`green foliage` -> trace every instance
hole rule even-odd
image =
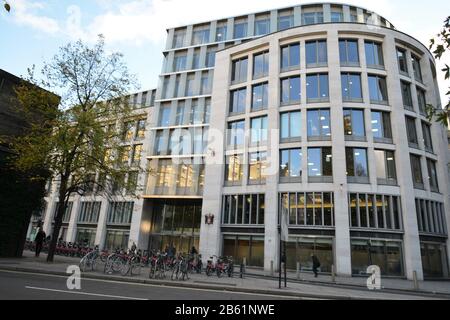
[[[441,60],[444,54],[450,53],[450,15],[444,22],[443,28],[439,34],[434,38],[430,40],[430,47],[429,47],[436,59]],[[427,105],[427,112],[428,118],[431,122],[434,119],[443,125],[448,127],[449,123],[448,122],[450,115],[450,86],[446,94],[448,98],[447,102],[443,109],[438,109],[432,105]],[[444,76],[445,80],[450,80],[450,69],[449,65],[445,64],[445,67],[440,71],[444,72]]]
[[[104,48],[104,39],[100,35],[98,41],[92,48],[79,41],[63,46],[50,63],[46,63],[42,70],[42,79],[38,86],[44,87],[61,95],[59,109],[52,108],[55,104],[54,95],[37,90],[38,83],[34,77],[34,70],[30,70],[29,81],[32,85],[20,85],[16,90],[24,115],[33,116],[37,108],[46,116],[36,125],[32,125],[24,136],[16,139],[13,144],[13,148],[19,156],[14,163],[17,168],[24,171],[43,165],[49,170],[53,179],[59,182],[59,202],[63,203],[56,214],[51,247],[48,260],[52,261],[54,248],[62,222],[62,218],[70,196],[77,193],[81,195],[91,191],[91,186],[97,185],[106,194],[112,194],[111,185],[117,185],[122,189],[126,187],[125,179],[131,168],[121,160],[123,122],[132,119],[136,115],[128,103],[128,99],[123,98],[130,90],[135,88],[136,78],[130,74],[119,53],[106,54]]]
[[[10,12],[11,8],[10,4],[6,1],[4,1],[4,7],[7,12]]]

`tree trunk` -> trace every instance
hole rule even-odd
[[[59,203],[58,210],[55,215],[54,222],[54,226],[48,250],[47,262],[53,262],[57,244],[58,240],[59,233],[62,225],[62,220],[67,207],[68,202],[66,199],[66,187],[65,182],[63,183],[63,178],[60,185],[59,198]],[[68,195],[67,198],[68,200]]]

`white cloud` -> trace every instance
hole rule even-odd
[[[60,29],[58,22],[54,19],[41,15],[38,12],[45,8],[45,4],[41,2],[34,2],[27,0],[15,0],[13,4],[13,10],[11,11],[13,18],[14,22],[20,25],[28,26],[43,32],[50,34],[57,34]]]

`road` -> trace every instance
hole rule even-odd
[[[286,297],[245,293],[229,292],[202,289],[186,288],[141,284],[126,283],[106,280],[86,279],[81,279],[81,290],[69,290],[66,285],[67,277],[61,276],[47,275],[17,272],[13,271],[0,271],[0,300],[14,300],[18,299],[22,300],[278,300],[295,299],[292,297]]]

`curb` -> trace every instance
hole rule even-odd
[[[440,292],[423,291],[423,290],[387,288],[382,287],[382,292],[394,294],[401,294],[414,296],[429,297],[448,299],[450,299],[450,293]],[[365,287],[360,285],[335,282],[324,282],[307,280],[288,278],[288,282],[302,284],[313,285],[327,287],[340,288],[356,290],[366,292],[369,290]],[[246,276],[257,279],[278,280],[278,278],[270,276],[255,274],[247,273]]]
[[[166,281],[168,280],[137,279],[104,275],[100,274],[94,274],[84,273],[83,277],[87,279],[102,280],[113,281],[127,283],[134,283],[141,284],[156,285],[164,287],[185,288],[202,289],[227,292],[246,293],[291,297],[314,299],[335,300],[366,300],[370,301],[375,300],[383,300],[380,298],[373,298],[338,295],[326,295],[305,293],[289,291],[285,291],[266,289],[262,289],[243,287],[239,288],[235,287],[224,287],[219,285],[200,284]],[[67,276],[67,273],[58,271],[49,271],[38,269],[33,269],[17,267],[0,266],[0,271],[13,271],[34,274]]]

